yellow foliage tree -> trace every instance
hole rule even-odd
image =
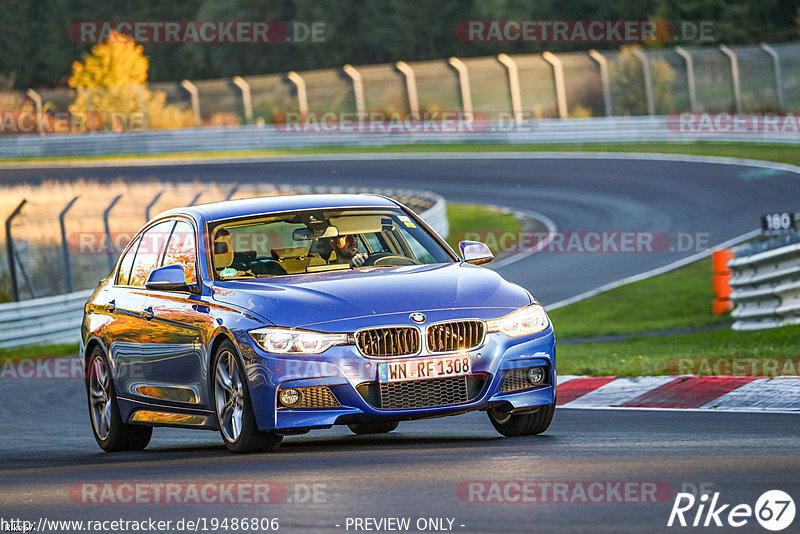
[[[69,85],[77,90],[74,102],[70,107],[71,113],[85,113],[96,129],[128,130],[141,128],[144,120],[143,109],[149,128],[176,128],[193,126],[193,116],[191,112],[166,103],[166,95],[162,92],[148,90],[147,85],[149,62],[141,45],[137,45],[132,38],[113,32],[108,39],[94,46],[83,62],[74,62]]]

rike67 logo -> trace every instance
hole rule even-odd
[[[720,493],[716,492],[712,495],[704,494],[697,498],[692,493],[677,493],[667,524],[668,527],[676,526],[709,527],[709,526],[738,528],[747,525],[754,519],[765,529],[776,532],[784,530],[792,524],[796,513],[795,504],[791,496],[780,490],[770,490],[762,494],[757,500],[753,508],[748,504],[741,504],[733,505],[719,502]]]

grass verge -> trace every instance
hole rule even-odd
[[[456,203],[447,202],[447,214],[449,225],[449,236],[447,241],[454,250],[458,251],[458,242],[465,233],[479,228],[483,231],[492,232],[511,232],[518,233],[521,229],[523,223],[512,214],[483,205]],[[490,244],[493,253],[498,254],[497,247]]]
[[[550,312],[559,339],[616,334],[630,334],[630,338],[616,341],[561,344],[558,348],[558,369],[561,374],[633,376],[714,372],[728,367],[714,367],[714,359],[722,359],[740,364],[732,374],[751,374],[749,360],[758,361],[760,365],[770,364],[777,358],[790,358],[799,363],[798,342],[800,338],[800,325],[753,332],[737,332],[727,328],[682,334],[654,336],[644,334],[649,331],[704,326],[730,321],[730,316],[712,316],[711,261],[706,259],[669,273],[623,286]],[[679,359],[706,359],[710,362],[689,365]],[[790,374],[800,374],[800,368],[787,367]]]

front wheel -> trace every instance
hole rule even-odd
[[[488,411],[489,418],[492,424],[497,431],[504,436],[510,437],[541,434],[550,426],[555,410],[555,404],[540,406],[536,411],[528,413],[516,414],[511,414],[493,409]]]
[[[282,436],[269,432],[260,431],[257,426],[249,393],[245,385],[245,376],[236,354],[235,348],[230,341],[225,341],[221,345],[214,359],[213,373],[214,395],[217,421],[223,441],[228,449],[236,453],[264,452],[276,449],[282,441]]]
[[[391,422],[382,422],[360,423],[348,424],[348,428],[356,435],[388,433],[394,430],[398,427],[398,422],[393,421]]]
[[[86,371],[86,384],[90,416],[93,432],[97,443],[104,451],[112,452],[144,449],[149,443],[152,433],[152,427],[148,426],[126,424],[122,421],[111,375],[104,353],[99,347],[95,347],[91,352]]]

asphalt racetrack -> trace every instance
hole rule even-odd
[[[796,415],[679,411],[558,409],[551,429],[540,437],[500,439],[483,413],[400,424],[395,432],[380,437],[353,436],[345,427],[288,437],[276,453],[242,456],[227,453],[217,433],[158,429],[145,452],[103,454],[92,439],[82,381],[66,380],[3,380],[0,393],[0,515],[4,519],[120,519],[277,518],[283,532],[354,532],[354,518],[410,518],[414,532],[419,518],[444,518],[442,525],[456,532],[609,532],[732,531],[732,527],[667,528],[674,492],[696,489],[719,493],[719,503],[753,505],[765,490],[780,489],[796,497],[800,494],[800,426]],[[797,173],[741,166],[664,161],[582,158],[573,156],[553,159],[413,159],[405,157],[343,161],[291,161],[82,169],[2,169],[0,182],[82,178],[138,180],[145,179],[284,183],[431,189],[451,201],[487,203],[542,212],[562,231],[619,231],[664,232],[670,244],[662,253],[542,253],[527,255],[499,269],[502,275],[528,288],[546,305],[692,255],[698,247],[680,250],[690,236],[701,236],[706,248],[756,228],[763,213],[796,209],[800,186]],[[87,484],[158,483],[270,482],[286,488],[285,500],[272,504],[120,503],[112,498],[104,504],[89,504],[81,495]],[[478,481],[490,487],[492,481],[651,482],[670,493],[648,503],[629,496],[621,503],[611,495],[598,502],[478,502],[462,491],[465,483]],[[754,519],[736,532],[764,532]]]

